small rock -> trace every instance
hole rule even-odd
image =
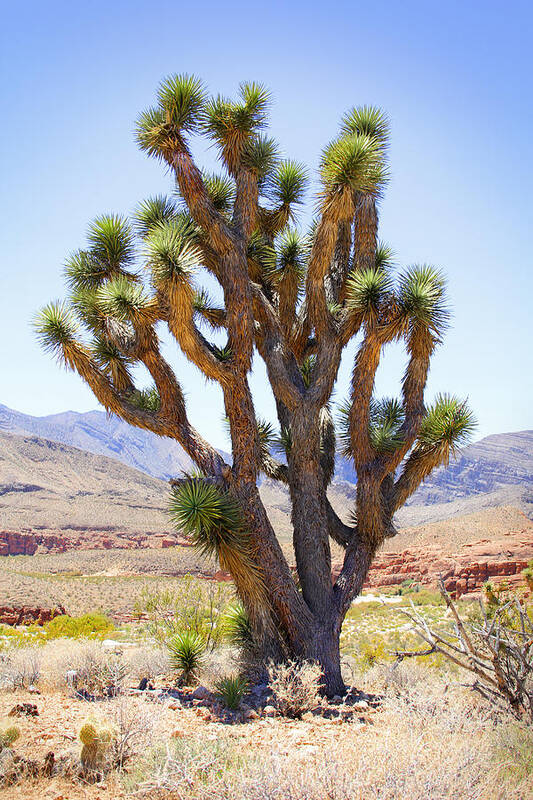
[[[330,704],[337,705],[341,703],[342,703],[342,699],[339,695],[335,695],[329,700]]]
[[[211,694],[209,690],[204,686],[200,685],[192,692],[192,698],[195,700],[206,700],[210,698]]]
[[[36,704],[26,703],[21,703],[14,706],[9,713],[8,716],[12,717],[17,716],[38,716],[39,714]]]
[[[369,703],[365,700],[358,700],[353,704],[353,708],[355,709],[364,710],[369,708]]]
[[[41,693],[40,691],[35,685],[31,684],[28,688],[28,692],[31,694],[40,695]]]
[[[178,702],[172,702],[166,707],[170,710],[174,710],[173,711],[181,709],[181,704]]]
[[[277,712],[275,707],[271,705],[268,705],[264,707],[263,712],[266,717],[273,717],[277,715]]]
[[[252,709],[247,709],[244,713],[245,718],[248,720],[252,720],[259,719],[259,715],[256,711]]]

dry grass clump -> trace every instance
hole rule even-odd
[[[27,647],[15,647],[0,652],[0,689],[5,689],[15,691],[18,689],[26,689],[30,686],[37,684],[41,674],[42,654],[39,648],[31,646]]]
[[[286,725],[280,721],[269,724],[279,726],[267,743],[262,742],[261,726],[253,737],[254,747],[246,750],[239,746],[238,736],[222,730],[214,742],[199,734],[154,750],[137,764],[137,769],[128,778],[128,788],[139,796],[154,798],[176,796],[183,800],[357,800],[457,800],[530,800],[533,796],[533,730],[515,723],[511,732],[508,723],[493,717],[489,706],[471,703],[472,695],[459,687],[447,687],[420,669],[412,681],[405,675],[411,670],[402,666],[384,689],[378,671],[367,675],[375,687],[385,690],[382,706],[372,715],[371,724],[345,723],[341,726],[307,720]]]
[[[322,678],[320,666],[316,663],[307,661],[301,663],[290,661],[282,664],[270,663],[268,667],[269,686],[272,692],[272,700],[274,705],[283,716],[294,718],[299,718],[305,713],[316,707],[319,702],[319,692]]]

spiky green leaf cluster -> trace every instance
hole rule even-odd
[[[229,709],[234,710],[238,709],[244,696],[248,690],[249,684],[248,680],[245,676],[239,675],[227,676],[219,680],[215,685],[216,693]]]
[[[473,412],[468,407],[465,401],[448,394],[440,394],[436,398],[434,403],[428,408],[425,416],[422,421],[417,441],[418,446],[423,449],[432,449],[436,447],[445,446],[453,453],[456,448],[461,447],[468,443],[477,425]]]
[[[152,229],[146,239],[145,252],[147,265],[151,272],[152,279],[155,286],[159,286],[174,280],[187,281],[201,259],[200,252],[195,244],[188,226],[179,220],[157,225]]]
[[[372,447],[379,453],[392,452],[404,444],[404,439],[401,432],[401,427],[405,418],[405,413],[402,405],[396,398],[387,398],[377,399],[373,398],[370,405],[370,415],[368,433]],[[337,422],[339,433],[340,448],[343,455],[348,458],[353,458],[350,428],[350,415],[351,405],[347,400],[338,405],[338,417]]]
[[[191,132],[195,131],[203,111],[206,98],[206,93],[202,81],[195,76],[186,74],[176,74],[168,77],[161,82],[157,95],[159,107],[163,112],[167,121],[181,131]]]
[[[267,237],[259,231],[254,231],[249,240],[247,248],[247,255],[248,261],[253,270],[256,271],[258,275],[267,280],[271,278],[275,270],[276,264],[276,251]]]
[[[382,270],[387,271],[391,270],[395,262],[395,254],[391,247],[381,241],[378,241],[375,256],[375,266],[377,270]]]
[[[348,307],[355,312],[365,314],[377,311],[381,303],[385,300],[392,290],[392,280],[388,271],[380,267],[373,267],[362,270],[355,270],[350,273],[346,285],[346,302]]]
[[[287,228],[278,239],[276,248],[277,252],[277,272],[279,277],[289,274],[294,275],[299,281],[304,276],[309,249],[307,240],[301,236],[297,230],[293,229]]]
[[[352,109],[344,115],[341,125],[341,134],[346,135],[359,134],[373,139],[383,145],[387,144],[390,132],[390,123],[389,119],[382,109],[374,106],[363,105]]]
[[[187,686],[193,678],[194,679],[203,665],[206,646],[204,638],[196,632],[191,630],[186,630],[174,634],[166,643],[170,658],[172,668],[181,673],[181,679]]]
[[[445,288],[445,281],[441,272],[430,265],[416,265],[411,267],[400,276],[398,295],[400,303],[404,313],[409,320],[411,326],[414,330],[422,328],[427,329],[439,337],[445,329],[449,319],[449,312],[446,305]]]
[[[176,219],[177,214],[177,210],[173,201],[165,195],[157,195],[146,199],[138,205],[133,215],[133,219],[136,232],[143,239],[147,237],[155,227],[170,223]]]
[[[133,362],[132,360],[124,356],[115,344],[105,337],[101,336],[96,338],[93,343],[91,350],[95,363],[101,368],[104,373],[111,377],[113,384],[117,390],[121,391],[127,388],[131,385],[131,378],[129,370]]]
[[[270,177],[268,187],[268,195],[272,202],[276,206],[284,206],[301,204],[303,202],[308,180],[307,170],[303,164],[292,160],[283,160],[277,166]]]
[[[275,444],[277,437],[277,433],[273,425],[269,422],[263,419],[258,419],[257,424],[260,446],[263,457],[270,455],[271,451]]]
[[[151,317],[150,310],[150,298],[145,292],[142,286],[122,275],[118,275],[101,286],[97,291],[98,305],[104,315],[120,322],[127,322],[150,321]]]
[[[316,362],[316,355],[312,355],[305,358],[302,363],[300,367],[300,371],[302,375],[303,382],[306,388],[310,388],[309,387],[311,383],[313,370],[315,366]]]
[[[225,625],[225,630],[229,640],[233,645],[244,650],[252,648],[254,642],[252,625],[249,616],[244,607],[241,603],[237,601],[230,606],[226,612]]]
[[[135,390],[129,395],[128,400],[139,409],[152,412],[156,412],[160,410],[161,404],[161,400],[157,388],[153,386],[140,390]]]
[[[231,137],[237,134],[248,136],[265,127],[267,120],[267,111],[270,100],[270,94],[264,86],[253,83],[242,83],[239,88],[240,102],[229,100],[220,96],[211,100],[207,105],[205,112],[204,125],[205,131],[222,146],[226,145]]]
[[[274,169],[279,159],[278,145],[273,138],[260,135],[248,141],[243,149],[241,160],[242,165],[251,171],[256,175],[260,189],[263,187],[267,178]]]
[[[66,349],[76,343],[78,328],[73,312],[63,303],[59,302],[50,302],[36,316],[33,324],[38,340],[45,351],[57,357],[63,362],[64,354]]]
[[[378,453],[391,452],[404,445],[404,438],[401,432],[401,427],[405,419],[405,413],[402,404],[395,398],[373,399],[370,406],[370,414],[369,435],[372,446]]]
[[[354,192],[375,197],[379,196],[388,176],[381,148],[376,140],[364,135],[352,134],[335,140],[328,145],[323,154],[321,162],[320,171],[325,188],[330,194],[345,188],[349,188]]]
[[[232,497],[204,478],[190,476],[172,491],[170,510],[171,517],[175,525],[186,533],[204,555],[218,555],[222,545],[234,551],[241,552],[248,551],[248,538],[244,529],[240,509]]]
[[[127,268],[133,261],[135,256],[135,246],[132,228],[126,218],[119,215],[112,214],[99,216],[90,224],[87,235],[90,254],[101,264],[108,268],[109,272],[112,272]]]
[[[183,134],[195,131],[202,117],[205,103],[205,92],[201,81],[196,77],[184,74],[171,76],[161,83],[157,95],[158,105],[149,108],[140,115],[136,123],[135,133],[139,147],[149,155],[169,161],[175,149],[184,147]]]
[[[227,176],[223,176],[212,173],[206,173],[203,177],[205,187],[210,198],[214,206],[218,211],[228,214],[232,209],[235,197],[235,187],[233,181]]]
[[[98,288],[108,275],[109,271],[108,267],[96,258],[94,254],[85,250],[79,250],[70,256],[65,265],[65,276],[67,285],[72,291],[87,290],[92,290]]]

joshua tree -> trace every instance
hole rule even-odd
[[[87,248],[74,253],[67,262],[68,303],[52,303],[42,310],[35,324],[42,344],[89,384],[100,404],[129,423],[178,441],[198,468],[198,473],[181,479],[174,488],[175,517],[202,548],[216,552],[224,566],[229,568],[266,656],[319,661],[328,693],[342,692],[338,636],[347,611],[362,587],[374,556],[386,538],[395,535],[392,516],[436,466],[443,464],[472,431],[473,418],[463,402],[443,394],[427,409],[423,396],[431,358],[448,321],[442,273],[429,266],[413,266],[392,278],[392,252],[378,241],[378,203],[387,180],[388,120],[377,107],[354,108],[342,118],[339,135],[326,146],[321,158],[315,220],[306,235],[295,230],[295,214],[305,195],[306,171],[300,163],[279,158],[276,142],[264,135],[270,94],[254,82],[240,85],[238,100],[208,97],[200,80],[189,76],[173,76],[160,83],[156,104],[140,115],[135,132],[140,148],[166,165],[175,181],[171,197],[153,197],[138,205],[131,222],[121,216],[100,216],[89,226]],[[187,358],[222,389],[232,445],[232,465],[191,426],[181,385],[161,352],[156,326],[163,322]],[[337,423],[344,455],[352,459],[357,475],[356,508],[348,521],[339,519],[326,493],[334,474],[336,447],[335,425],[330,402],[344,348],[357,338],[349,399],[342,405]],[[259,473],[287,485],[292,505],[293,542],[298,581],[292,576],[258,492]],[[399,400],[373,398],[374,378],[386,343],[404,341],[407,363]],[[263,359],[276,403],[279,431],[257,418],[248,381],[255,351]],[[190,153],[192,136],[203,135],[215,145],[221,161],[221,176],[201,172]],[[143,363],[153,379],[153,387],[140,390],[133,385],[131,367]],[[338,578],[331,580],[331,540],[345,549],[344,561]],[[200,281],[207,272],[219,283],[221,300],[214,303]],[[135,269],[142,260],[146,277]],[[274,458],[276,437],[280,458]]]

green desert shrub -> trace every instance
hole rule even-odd
[[[225,676],[215,684],[216,693],[219,698],[223,700],[224,704],[231,710],[237,710],[248,688],[248,680],[243,676],[239,675]]]
[[[169,652],[171,667],[175,670],[180,672],[180,681],[187,685],[195,680],[204,662],[204,656],[206,647],[204,637],[193,631],[185,631],[174,634],[166,643]]]
[[[45,624],[44,629],[45,637],[49,639],[62,638],[95,638],[113,631],[115,627],[111,620],[105,615],[98,613],[88,613],[78,617],[73,617],[66,615],[60,615]]]
[[[190,574],[178,581],[173,589],[154,590],[146,586],[140,594],[135,604],[136,614],[146,614],[149,619],[149,631],[162,645],[171,636],[185,630],[191,631],[203,637],[207,650],[212,650],[220,644],[224,636],[225,613],[233,597],[233,589],[225,584],[201,581]]]

